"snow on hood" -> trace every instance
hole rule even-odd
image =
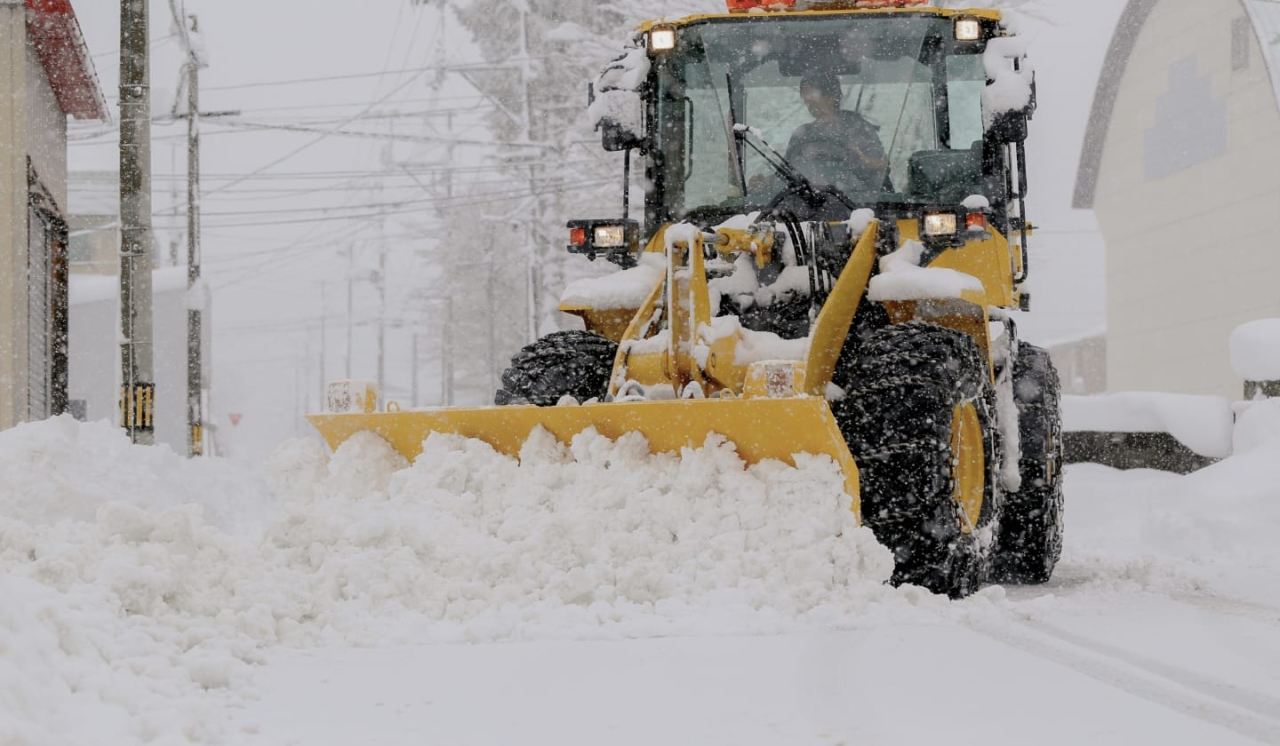
[[[868,299],[876,302],[953,298],[961,298],[964,291],[983,291],[983,284],[971,275],[951,269],[919,266],[923,259],[924,245],[916,240],[906,240],[899,249],[879,259],[880,273],[871,279],[867,295]]]
[[[639,264],[635,267],[617,271],[599,278],[585,278],[569,283],[561,295],[561,304],[569,306],[583,306],[601,310],[638,309],[664,276],[666,265],[663,255],[651,252],[642,252],[638,258]]]

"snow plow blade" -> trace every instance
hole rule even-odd
[[[395,412],[310,415],[309,420],[333,449],[359,431],[374,431],[411,462],[421,453],[423,441],[431,433],[455,434],[484,441],[504,455],[516,457],[532,430],[540,425],[566,444],[576,435],[590,428],[613,440],[633,431],[646,436],[652,453],[677,452],[684,447],[702,447],[708,435],[716,432],[735,444],[740,457],[749,465],[772,459],[795,465],[793,454],[804,453],[829,456],[841,468],[856,517],[860,520],[858,469],[828,405],[824,398],[809,396],[772,399],[768,398],[624,402],[552,407],[512,406],[460,409],[425,409]]]

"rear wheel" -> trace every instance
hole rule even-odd
[[[605,397],[618,347],[616,343],[596,333],[584,331],[563,331],[550,334],[523,348],[512,360],[511,366],[502,375],[503,387],[494,394],[496,404],[533,404],[539,406],[555,406],[566,394],[580,401]]]
[[[860,469],[862,514],[864,522],[895,555],[894,584],[918,584],[934,592],[959,597],[975,592],[986,579],[999,509],[999,495],[994,477],[998,472],[999,448],[995,419],[995,398],[986,361],[971,336],[932,324],[912,323],[887,327],[874,333],[859,352],[850,371],[851,391],[835,405],[836,417]]]
[[[1060,404],[1060,381],[1048,352],[1032,345],[1020,344],[1013,372],[1014,397],[1019,415],[1021,489],[1006,495],[994,561],[993,579],[1002,582],[1034,584],[1048,582],[1061,554],[1063,537],[1063,443]]]

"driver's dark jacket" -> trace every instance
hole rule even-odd
[[[840,110],[835,121],[828,122],[818,121],[802,125],[796,129],[791,138],[785,156],[786,160],[817,185],[833,185],[845,191],[878,191],[888,185],[888,177],[884,169],[867,165],[855,152],[856,147],[871,161],[883,162],[885,158],[884,148],[878,134],[878,128],[854,111]]]

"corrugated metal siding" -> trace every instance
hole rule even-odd
[[[28,418],[32,422],[50,417],[52,357],[51,335],[51,273],[48,227],[37,211],[32,207],[28,212]]]

